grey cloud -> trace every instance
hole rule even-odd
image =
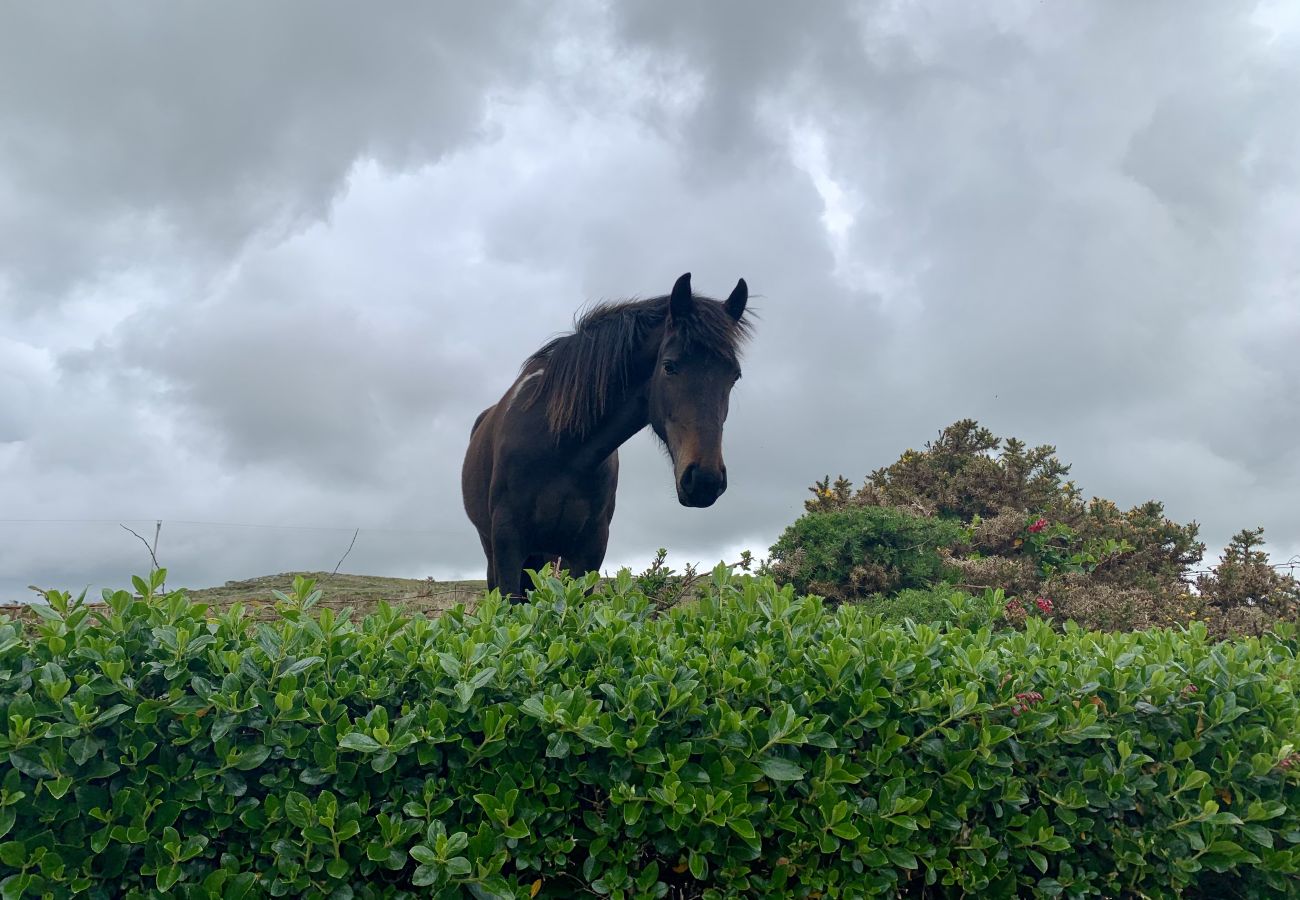
[[[894,273],[899,289],[883,303],[896,314],[889,337],[871,362],[837,352],[833,369],[806,373],[818,388],[853,377],[891,394],[896,408],[839,423],[840,441],[870,446],[868,421],[882,424],[892,444],[857,466],[865,470],[962,415],[976,415],[1000,431],[1054,442],[1094,478],[1085,487],[1132,502],[1159,495],[1186,517],[1201,516],[1213,550],[1244,521],[1265,521],[1285,545],[1299,541],[1293,503],[1264,501],[1253,493],[1269,478],[1283,497],[1295,482],[1285,474],[1300,427],[1277,403],[1293,386],[1278,355],[1242,354],[1247,343],[1229,320],[1268,316],[1268,294],[1260,291],[1260,215],[1280,192],[1293,191],[1297,128],[1289,124],[1300,82],[1294,61],[1243,6],[1197,10],[1165,4],[1066,10],[1036,4],[996,7],[842,6],[818,17],[751,16],[719,3],[681,17],[658,16],[648,5],[623,6],[624,36],[663,53],[685,52],[703,85],[694,125],[718,108],[745,120],[726,124],[748,147],[775,107],[825,135],[833,178],[867,201],[847,235],[850,256]],[[703,127],[681,131],[682,142],[708,153],[728,146],[726,136]],[[1256,487],[1196,483],[1221,465]],[[1145,452],[1156,428],[1170,450],[1164,461]],[[821,306],[819,320],[826,330],[855,330]],[[830,472],[845,454],[818,446]],[[1199,512],[1179,498],[1201,497]],[[1295,268],[1274,258],[1274,271]]]
[[[10,14],[0,33],[0,107],[18,137],[0,148],[0,310],[23,363],[0,363],[0,398],[40,397],[4,405],[0,451],[14,514],[316,524],[339,532],[165,526],[163,542],[180,583],[209,583],[296,567],[331,567],[356,525],[363,529],[347,568],[396,574],[477,574],[480,551],[460,508],[458,472],[470,421],[508,386],[520,361],[593,300],[664,292],[682,270],[715,295],[745,276],[761,315],[724,439],[732,487],[710,511],[679,508],[663,454],[646,435],[627,445],[609,562],[644,563],[662,545],[677,564],[767,547],[800,511],[807,484],[825,474],[859,478],[963,416],[1031,441],[1055,443],[1084,489],[1128,504],[1159,497],[1177,519],[1200,519],[1213,555],[1240,526],[1264,524],[1277,556],[1300,552],[1294,313],[1300,160],[1295,33],[1258,27],[1248,6],[998,4],[631,4],[540,9],[410,8],[383,18],[335,7],[170,7],[156,14],[96,12],[73,24],[32,6]],[[0,589],[40,578],[93,581],[135,568],[140,549],[111,525],[4,531]],[[798,149],[811,136],[824,151],[824,165]]]
[[[154,3],[120,9],[85,3],[75,11],[38,4],[7,4],[0,36],[0,107],[5,110],[7,140],[0,144],[0,192],[19,199],[0,213],[0,265],[11,285],[6,294],[21,307],[55,298],[67,286],[114,268],[150,263],[149,252],[223,262],[255,234],[279,234],[324,215],[354,162],[365,156],[397,168],[430,161],[476,132],[486,90],[525,73],[536,59],[526,39],[542,31],[535,4],[503,3],[484,16],[474,6],[403,3],[379,13],[345,3],[221,3]]]
[[[679,73],[700,87],[695,104],[685,116],[658,120],[692,159],[682,176],[690,184],[701,189],[720,178],[738,177],[755,178],[765,165],[788,163],[783,139],[766,118],[765,102],[782,100],[800,87],[817,92],[830,86],[828,75],[865,83],[871,75],[871,62],[862,55],[857,41],[859,16],[854,3],[823,4],[814,16],[796,5],[767,1],[755,3],[725,2],[675,5],[671,11],[651,0],[635,0],[610,7],[617,37],[642,51],[654,67]]]

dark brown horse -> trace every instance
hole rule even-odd
[[[507,393],[475,421],[462,471],[463,500],[469,517],[478,531],[487,560],[487,585],[518,602],[530,584],[524,571],[559,561],[576,577],[601,567],[606,551],[618,477],[618,447],[649,424],[673,461],[678,500],[687,507],[710,507],[728,486],[721,445],[731,390],[740,376],[738,348],[751,329],[745,311],[749,292],[742,278],[725,302],[693,295],[688,272],[679,278],[668,296],[598,305],[581,317],[572,333],[552,340],[527,359]]]

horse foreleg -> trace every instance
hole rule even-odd
[[[530,569],[539,572],[548,564],[551,566],[551,571],[553,575],[558,575],[561,570],[561,558],[557,556],[546,554],[533,553],[526,558],[523,567],[525,571],[525,579],[527,579],[526,571]],[[529,586],[525,583],[525,587]]]
[[[486,535],[480,535],[480,539],[485,557],[487,561],[486,575],[487,589],[489,592],[497,587],[491,539]]]
[[[526,556],[520,536],[511,523],[494,521],[492,530],[491,569],[493,577],[489,579],[489,589],[497,588],[508,601],[514,603],[524,602],[524,565]]]
[[[599,570],[605,556],[609,537],[609,528],[607,523],[596,527],[581,544],[573,549],[564,561],[571,577],[575,579],[580,578],[591,571]]]

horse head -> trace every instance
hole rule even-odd
[[[722,437],[732,389],[741,375],[735,348],[744,331],[742,321],[748,297],[747,283],[741,278],[725,303],[692,295],[689,272],[678,279],[671,293],[663,336],[648,390],[649,420],[653,430],[666,446],[674,467],[674,474],[679,503],[689,507],[710,507],[727,488],[727,474],[722,452]]]

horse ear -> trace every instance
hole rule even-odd
[[[746,281],[741,277],[725,303],[726,310],[734,320],[739,321],[745,309],[748,296],[748,291]]]
[[[670,300],[670,313],[673,318],[685,318],[690,316],[694,309],[694,300],[690,282],[691,274],[687,272],[678,278],[673,287]]]

